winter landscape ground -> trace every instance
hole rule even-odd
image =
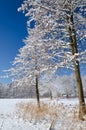
[[[52,130],[86,130],[86,121],[80,121],[78,117],[78,99],[51,99],[53,100],[47,99],[41,99],[41,105],[43,109],[41,109],[41,111],[36,109],[36,100],[34,99],[0,99],[0,130]],[[31,108],[29,107],[26,106],[31,106]]]

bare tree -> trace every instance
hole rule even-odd
[[[59,0],[26,0],[28,1],[24,1],[22,5],[18,10],[22,10],[27,12],[26,15],[30,17],[30,19],[29,23],[34,20],[36,24],[37,27],[39,27],[41,33],[43,34],[42,39],[44,41],[48,44],[48,42],[50,46],[50,50],[53,55],[53,58],[55,58],[52,63],[55,63],[52,65],[56,70],[58,67],[57,63],[63,61],[62,64],[63,67],[63,63],[65,67],[74,68],[75,72],[78,90],[79,100],[79,111],[81,119],[82,117],[85,113],[85,103],[84,99],[82,82],[80,72],[80,61],[83,61],[84,63],[85,59],[86,49],[83,50],[80,43],[82,43],[85,38],[85,29],[86,23],[85,14],[85,7],[86,1],[84,0]],[[58,61],[58,53],[57,53],[58,51],[60,55],[60,59]],[[84,47],[84,42],[83,45]],[[59,50],[58,48],[59,45]],[[64,57],[64,61],[63,59]]]
[[[39,87],[39,83],[40,77],[43,72],[47,72],[45,71],[48,70],[49,63],[47,62],[48,58],[48,54],[47,56],[46,53],[45,45],[40,39],[41,35],[39,34],[39,30],[37,28],[33,29],[29,29],[29,26],[27,22],[28,37],[24,40],[25,45],[21,48],[19,49],[19,53],[15,58],[12,65],[14,66],[12,68],[7,71],[9,71],[11,76],[12,76],[13,81],[16,81],[18,85],[21,84],[21,87],[23,82],[26,83],[33,85],[31,86],[35,85],[36,91],[36,95],[38,107],[40,108],[40,104]]]

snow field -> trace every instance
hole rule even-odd
[[[86,121],[80,121],[78,118],[78,100],[76,99],[62,99],[56,100],[58,99],[53,99],[52,101],[48,99],[41,99],[42,104],[44,104],[46,106],[45,104],[47,104],[49,111],[48,113],[48,111],[44,113],[40,112],[39,117],[41,118],[36,118],[38,114],[37,113],[35,114],[34,112],[38,112],[33,110],[35,110],[36,99],[0,99],[0,107],[1,105],[0,112],[0,130],[49,130],[50,127],[52,123],[52,126],[53,130],[86,130]],[[22,108],[20,106],[22,105],[20,104],[24,104],[24,107],[27,104],[34,104],[34,109],[33,107],[31,111],[25,113],[29,115],[25,117],[27,119],[23,119],[22,113],[20,112],[24,112]],[[30,112],[34,111],[32,116],[31,118]],[[56,108],[51,110],[53,111],[50,111],[51,108]],[[20,107],[20,109],[17,109],[18,106],[18,108]],[[44,108],[46,108],[45,106]]]

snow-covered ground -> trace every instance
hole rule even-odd
[[[78,107],[78,99],[53,99],[52,101],[49,99],[41,99],[41,102],[47,103],[47,104],[52,106],[56,105],[57,109],[56,115],[55,118],[47,117],[46,116],[40,120],[38,121],[31,119],[33,120],[24,120],[15,114],[16,108],[16,104],[22,103],[26,103],[28,102],[32,103],[33,101],[35,104],[36,100],[34,99],[0,99],[0,130],[49,130],[50,127],[52,123],[52,126],[53,130],[86,130],[86,121],[81,121],[79,120],[77,115]],[[19,112],[21,111],[20,109]]]

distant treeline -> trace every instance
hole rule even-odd
[[[74,97],[78,96],[77,93],[77,88],[75,79],[73,75],[68,76],[64,75],[66,76],[57,76],[57,78],[55,79],[53,79],[48,82],[44,82],[43,80],[39,86],[40,94],[41,97],[47,97],[51,96],[51,93],[53,97]],[[0,84],[0,98],[35,98],[36,96],[35,90],[35,86],[28,83],[24,83],[20,85],[15,82],[8,84]],[[86,97],[86,76],[82,76],[83,83],[84,89],[84,94]]]

